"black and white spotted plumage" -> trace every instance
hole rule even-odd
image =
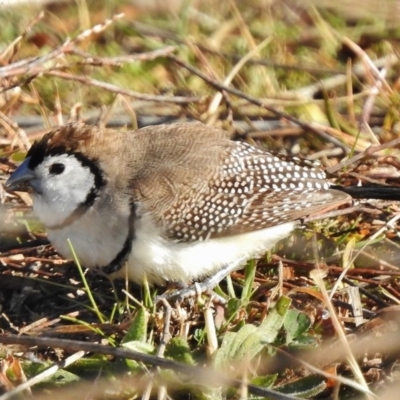
[[[338,192],[329,191],[329,185],[323,171],[312,165],[302,166],[283,159],[242,142],[235,142],[228,156],[219,164],[218,175],[214,178],[209,180],[203,190],[204,195],[200,197],[195,188],[192,193],[188,193],[185,197],[177,199],[175,203],[165,215],[165,220],[168,226],[168,233],[171,238],[186,241],[204,240],[215,237],[231,235],[267,228],[282,223],[300,219],[306,214],[311,214],[319,211],[332,201],[335,195],[338,199],[347,197]]]

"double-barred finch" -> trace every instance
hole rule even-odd
[[[31,147],[23,164],[12,174],[6,185],[9,190],[30,190],[34,211],[47,228],[49,239],[64,257],[72,258],[67,239],[70,239],[81,263],[87,267],[103,268],[107,271],[121,269],[133,281],[159,284],[178,282],[184,285],[201,280],[214,284],[230,271],[242,267],[248,259],[260,256],[292,231],[302,218],[340,205],[349,201],[350,197],[341,191],[331,189],[323,171],[312,163],[279,157],[245,143],[229,140],[226,132],[196,123],[183,123],[153,126],[127,132],[102,129],[78,123],[72,123],[52,130]]]

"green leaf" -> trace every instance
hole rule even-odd
[[[280,392],[291,395],[295,397],[306,398],[311,398],[322,392],[326,387],[326,382],[325,378],[319,375],[311,375],[306,377],[305,377],[298,380],[276,388],[274,389]]]
[[[254,259],[248,262],[245,268],[245,276],[244,285],[242,291],[241,299],[243,303],[245,303],[249,301],[252,293],[254,289],[253,288],[256,270],[256,263]]]
[[[288,310],[288,311],[284,320],[284,326],[286,333],[286,344],[290,344],[294,340],[298,338],[303,334],[309,329],[311,325],[311,321],[309,317],[304,313],[297,310]]]
[[[223,338],[223,340],[220,347],[216,352],[214,358],[214,365],[219,368],[219,367],[223,367],[227,362],[231,361],[229,357],[229,354],[231,350],[232,344],[237,334],[236,332],[226,332]]]
[[[273,312],[274,310],[280,314],[278,315],[284,316],[286,313],[288,309],[291,304],[291,299],[285,296],[281,296],[283,297],[280,297],[275,306]]]
[[[133,341],[137,341],[146,342],[148,323],[148,316],[146,311],[144,307],[140,307],[137,312],[125,336],[122,341],[122,344]]]
[[[145,342],[139,341],[131,341],[123,344],[122,347],[126,348],[130,350],[142,353],[149,354],[153,354],[155,350],[154,345]]]
[[[274,342],[278,334],[284,323],[288,309],[291,303],[289,298],[282,296],[259,327],[249,324],[244,325],[239,331],[235,333],[231,332],[226,334],[220,347],[216,353],[214,363],[216,367],[220,367],[230,363],[236,360],[251,359],[261,352],[266,345]]]
[[[126,334],[121,343],[123,347],[130,349],[128,350],[136,351],[141,353],[150,354],[154,354],[155,348],[153,344],[147,343],[147,339],[148,317],[147,313],[144,307],[140,307],[137,311]],[[130,370],[133,371],[139,370],[141,364],[133,360],[125,360],[125,363]]]
[[[46,378],[40,382],[40,385],[45,386],[49,384],[52,384],[56,386],[61,386],[66,384],[80,381],[82,379],[74,373],[67,371],[63,369],[61,369],[50,375]],[[37,363],[28,361],[24,361],[22,365],[25,374],[30,378],[31,378],[46,370],[48,368],[52,367],[52,363],[47,362],[43,363]]]
[[[255,377],[250,380],[251,383],[258,386],[266,388],[269,388],[273,386],[275,382],[278,377],[278,374],[271,374],[273,375],[261,376]]]
[[[191,350],[188,343],[184,338],[180,337],[176,337],[171,339],[166,347],[166,353],[165,351],[166,356],[176,361],[181,362],[185,364],[191,365],[195,365],[195,362],[193,358]]]
[[[237,332],[234,339],[231,344],[227,359],[230,360],[235,360],[242,359],[242,357],[252,358],[254,356],[263,348],[263,345],[260,346],[260,342],[257,333],[258,328],[255,326],[250,324],[246,324]]]
[[[239,299],[234,298],[230,298],[228,301],[226,308],[227,310],[227,317],[230,318],[236,315],[237,312],[242,308],[243,304],[241,300]]]
[[[126,371],[126,365],[125,360],[119,361],[110,362],[110,358],[111,357],[97,354],[87,358],[83,358],[68,366],[68,371],[73,373],[83,378],[88,379],[98,376],[100,370],[102,375],[103,376],[110,376]]]
[[[265,344],[269,343],[273,343],[282,327],[287,313],[291,304],[291,299],[287,297],[283,296],[278,300],[275,306],[271,311],[266,318],[261,324],[259,328],[262,332],[263,336],[263,340]]]

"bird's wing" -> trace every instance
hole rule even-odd
[[[163,213],[162,218],[166,233],[169,238],[177,241],[184,242],[234,235],[262,229],[292,221],[336,207],[349,201],[350,197],[345,193],[330,189],[323,171],[309,162],[298,163],[281,158],[243,143],[234,143],[228,154],[220,164],[218,172],[212,177],[206,176],[190,189],[186,190],[183,195],[176,196],[175,200]],[[171,185],[179,185],[179,182],[170,182]]]

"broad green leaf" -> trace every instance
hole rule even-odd
[[[284,320],[284,326],[286,334],[286,344],[290,344],[294,340],[298,338],[308,330],[311,325],[311,321],[309,317],[304,313],[297,310],[288,310],[288,311]]]
[[[223,338],[223,340],[220,347],[216,352],[215,356],[214,357],[214,365],[218,368],[223,366],[228,362],[230,361],[229,356],[229,354],[231,350],[232,344],[237,334],[236,332],[226,332]]]
[[[246,324],[236,333],[234,338],[232,342],[231,343],[228,355],[228,360],[233,360],[238,359],[238,355],[242,353],[241,348],[246,340],[250,337],[252,337],[252,334],[256,332],[258,328],[255,326],[250,324]]]
[[[271,311],[266,318],[261,324],[259,328],[262,332],[264,344],[272,343],[276,338],[280,330],[283,325],[286,315],[291,304],[291,299],[287,298],[289,297],[282,296],[278,301],[275,306]]]
[[[266,345],[272,343],[276,338],[283,325],[289,307],[291,303],[290,299],[283,296],[278,301],[267,317],[259,327],[249,324],[244,325],[237,333],[227,333],[220,347],[216,353],[214,361],[216,367],[221,366],[238,360],[247,359],[249,360],[256,356]]]

